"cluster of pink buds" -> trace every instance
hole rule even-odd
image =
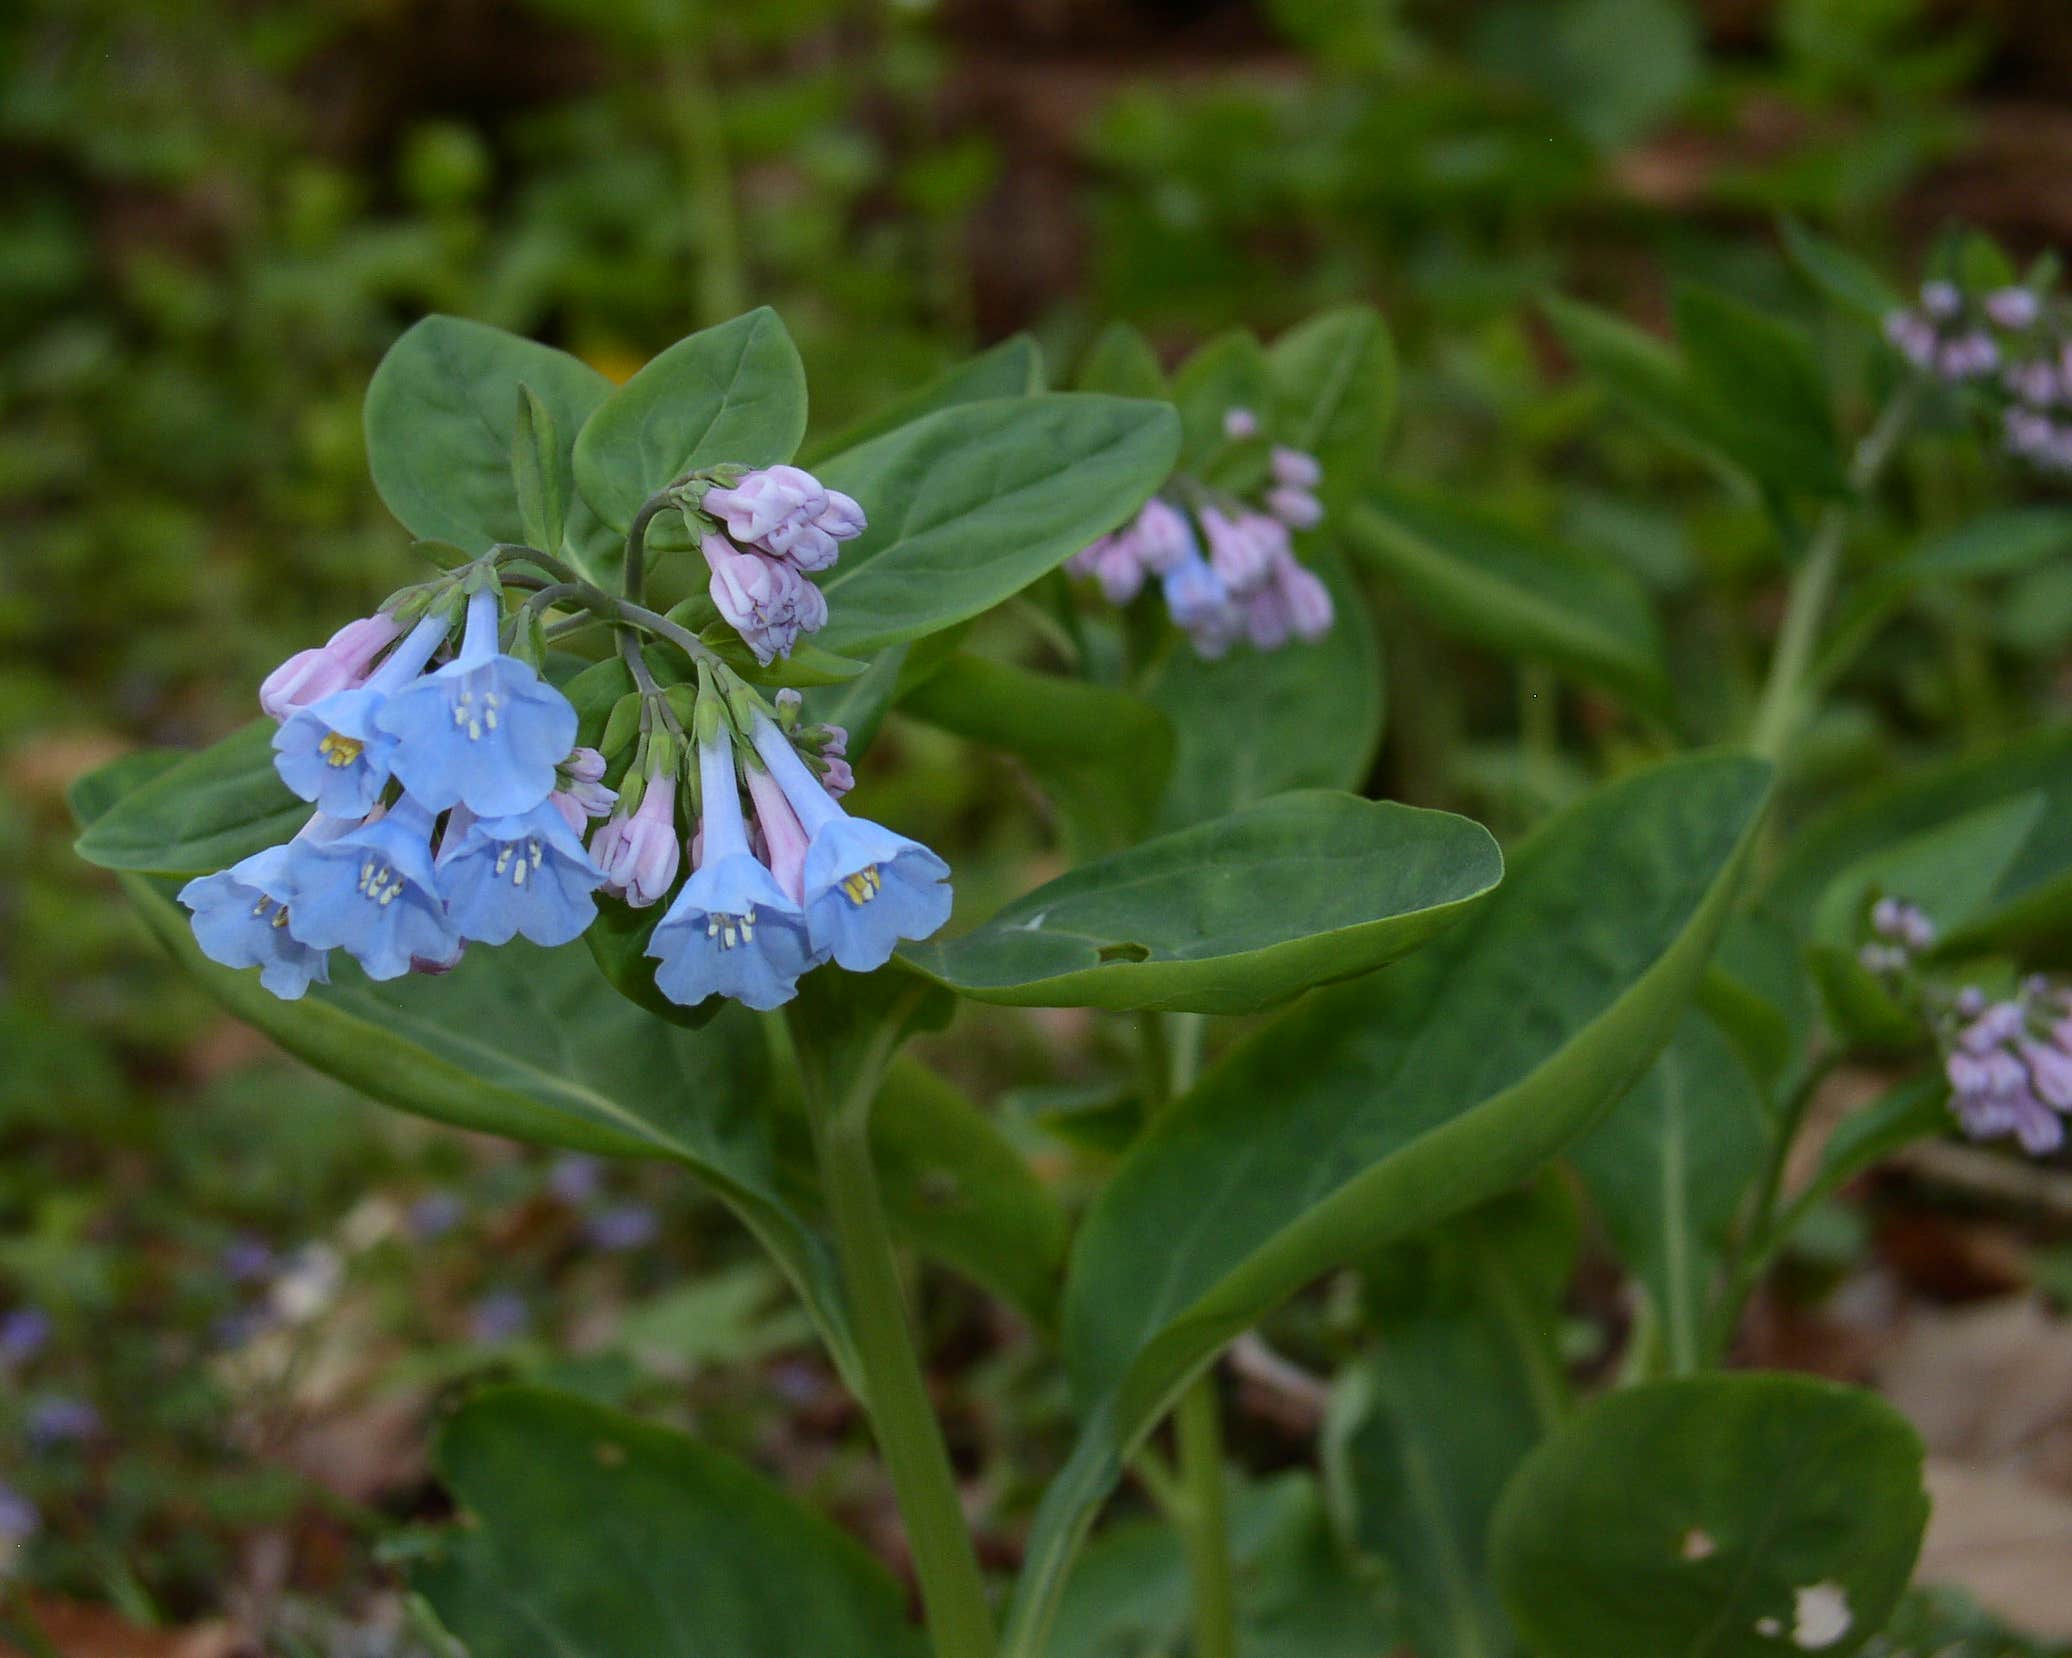
[[[2002,362],[2000,347],[1957,285],[1947,281],[1935,280],[1922,284],[1916,307],[1895,309],[1886,316],[1884,326],[1887,339],[1916,367],[1952,383],[1975,381],[1991,374]]]
[[[1945,1071],[1953,1092],[1952,1105],[1966,1133],[1977,1140],[2011,1135],[2032,1155],[2046,1155],[2064,1142],[2063,1114],[2072,1113],[2072,993],[2039,976],[2025,982],[2014,998],[1991,1002],[1974,986],[1961,992],[1953,1010],[1959,1023],[1945,1036]]]
[[[2007,285],[1975,297],[1947,280],[1924,283],[1916,306],[1891,311],[1884,321],[1887,338],[1914,366],[1952,385],[1971,387],[1996,403],[2005,451],[2043,470],[2072,474],[2072,329],[2062,311],[2031,286]]]
[[[706,488],[689,513],[710,573],[709,594],[720,615],[739,633],[761,663],[788,656],[800,635],[817,631],[827,620],[827,602],[807,576],[831,568],[839,556],[839,544],[860,535],[866,526],[863,511],[853,498],[826,487],[802,468],[780,465],[746,473]]]
[[[1260,506],[1248,505],[1190,479],[1172,479],[1169,490],[1190,504],[1191,512],[1163,496],[1155,496],[1129,524],[1078,552],[1065,566],[1070,573],[1096,581],[1109,604],[1128,606],[1155,578],[1171,618],[1203,658],[1221,658],[1239,638],[1262,650],[1274,650],[1293,638],[1311,642],[1329,632],[1335,616],[1329,590],[1295,555],[1292,532],[1315,528],[1325,510],[1315,493],[1324,475],[1315,455],[1277,444],[1266,455],[1267,484]],[[1247,444],[1257,438],[1261,427],[1254,411],[1236,406],[1226,411],[1221,425],[1228,444]]]
[[[1937,936],[1937,929],[1927,915],[1915,905],[1893,897],[1884,897],[1873,908],[1871,922],[1874,938],[1859,950],[1859,962],[1869,972],[1884,975],[1903,973],[1910,968],[1916,956],[1932,948]]]

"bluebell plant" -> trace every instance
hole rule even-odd
[[[470,945],[570,944],[595,922],[600,895],[638,910],[670,901],[647,946],[661,993],[688,1006],[718,995],[767,1011],[792,999],[800,976],[829,961],[859,973],[884,965],[900,941],[934,934],[951,910],[947,864],[921,844],[846,812],[837,801],[854,783],[840,726],[802,724],[796,691],[764,698],[704,640],[664,617],[592,586],[541,549],[505,545],[402,594],[267,675],[260,704],[275,719],[274,766],[285,786],[316,808],[297,835],[181,888],[197,942],[212,961],[257,971],[266,990],[289,1000],[330,979],[332,952],[342,950],[373,980],[450,969]],[[827,603],[813,581],[867,525],[862,506],[798,468],[718,465],[676,481],[660,497],[684,516],[707,567],[712,607],[760,664],[783,658],[827,620]],[[617,789],[606,784],[612,756],[578,743],[578,711],[541,670],[540,615],[560,605],[612,623],[638,688],[638,734]],[[688,697],[658,683],[643,649],[674,653]]]
[[[1292,640],[1311,642],[1329,633],[1335,615],[1329,589],[1296,555],[1293,533],[1318,528],[1326,513],[1316,493],[1324,472],[1314,454],[1275,443],[1266,448],[1266,487],[1257,503],[1215,488],[1190,473],[1176,473],[1128,524],[1077,552],[1066,566],[1072,574],[1093,581],[1109,604],[1126,608],[1155,583],[1170,617],[1202,658],[1219,659],[1241,640],[1262,651],[1276,650]],[[1258,415],[1249,408],[1234,405],[1222,415],[1223,448],[1209,460],[1226,461],[1229,452],[1265,446]]]

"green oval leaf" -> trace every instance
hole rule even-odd
[[[701,1658],[767,1658],[776,1654],[839,1654],[846,1658],[920,1658],[924,1642],[906,1620],[906,1594],[883,1566],[848,1535],[744,1466],[686,1436],[577,1397],[536,1388],[495,1388],[476,1395],[443,1428],[437,1450],[438,1471],[473,1525],[447,1534],[441,1552],[414,1568],[411,1581],[476,1658],[628,1658],[634,1654],[696,1653]]]
[[[937,412],[840,455],[821,468],[822,481],[857,498],[871,522],[821,582],[831,612],[818,641],[827,650],[852,657],[936,631],[1000,603],[1136,512],[1171,469],[1178,437],[1174,412],[1162,404],[1071,392],[977,402]]]
[[[1610,1653],[1646,1653],[1651,1658],[1776,1658],[1783,1653],[1816,1652],[1839,1658],[1859,1650],[1889,1617],[1907,1583],[1927,1517],[1920,1440],[1899,1414],[1870,1394],[1801,1376],[1740,1373],[1656,1382],[1598,1399],[1527,1459],[1504,1496],[1491,1535],[1496,1570],[1504,1600],[1532,1649],[1548,1658],[1601,1658]]]
[[[827,460],[939,410],[987,400],[1026,396],[1043,391],[1044,373],[1040,348],[1032,337],[1020,333],[975,356],[836,433],[808,443],[799,463],[816,468]]]
[[[1106,326],[1089,347],[1080,362],[1074,383],[1076,389],[1122,396],[1162,399],[1167,395],[1166,379],[1156,353],[1141,332],[1126,322],[1116,321]]]
[[[1274,386],[1265,351],[1256,337],[1246,329],[1234,329],[1208,340],[1179,367],[1172,379],[1171,399],[1182,421],[1181,465],[1194,473],[1233,443],[1224,434],[1224,419],[1232,409],[1242,409],[1255,416],[1263,433],[1272,411]]]
[[[1066,1349],[1084,1419],[1081,1443],[1045,1500],[1031,1544],[1009,1652],[1037,1651],[1056,1581],[1127,1453],[1215,1349],[1313,1276],[1485,1199],[1522,1179],[1595,1121],[1653,1060],[1699,981],[1728,911],[1769,790],[1770,769],[1749,757],[1718,753],[1675,760],[1608,785],[1552,821],[1515,852],[1504,884],[1468,919],[1394,971],[1315,994],[1231,1051],[1190,1095],[1166,1110],[1096,1203],[1075,1245],[1066,1299]]]
[[[74,845],[81,858],[105,868],[151,874],[196,875],[214,872],[252,853],[291,838],[310,818],[313,808],[288,790],[273,768],[271,742],[276,723],[262,717],[201,752],[177,757],[146,784],[123,792],[91,820]]]
[[[1274,1005],[1313,985],[1365,973],[1415,949],[1471,911],[1502,877],[1502,857],[1486,829],[1459,816],[1330,793],[1292,794],[1077,868],[1007,907],[981,927],[949,943],[911,947],[908,963],[972,999],[1016,1005],[1247,1012]]]
[[[1378,312],[1363,305],[1325,311],[1281,335],[1267,353],[1274,392],[1270,431],[1277,442],[1315,454],[1324,466],[1323,492],[1332,500],[1342,499],[1366,484],[1380,461],[1394,414],[1397,378],[1395,353],[1387,326]]]
[[[766,307],[687,337],[656,356],[589,416],[574,443],[574,477],[585,501],[606,526],[623,533],[649,495],[690,469],[729,462],[753,468],[788,462],[805,432],[807,387],[797,350],[777,314]]]
[[[1353,548],[1385,572],[1446,630],[1503,654],[1542,660],[1576,677],[1659,711],[1668,703],[1668,681],[1662,636],[1646,591],[1616,559],[1520,531],[1490,516],[1431,499],[1378,489],[1352,510],[1345,523]]]
[[[513,467],[514,443],[518,432],[521,387],[528,388],[560,437],[539,459],[544,470],[536,485],[545,498],[567,501],[572,477],[569,443],[588,417],[611,393],[610,381],[573,356],[481,323],[442,314],[420,319],[389,348],[368,386],[363,413],[369,466],[378,493],[393,514],[420,539],[450,542],[473,555],[498,542],[525,542],[528,520]]]
[[[1332,593],[1336,613],[1332,631],[1314,644],[1294,643],[1267,653],[1239,646],[1219,660],[1206,660],[1178,641],[1144,689],[1171,721],[1176,743],[1171,775],[1157,816],[1160,826],[1179,829],[1293,789],[1356,789],[1364,782],[1380,741],[1384,716],[1381,654],[1367,600],[1331,539],[1307,537],[1302,557]]]

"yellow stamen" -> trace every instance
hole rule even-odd
[[[330,731],[319,743],[318,748],[328,764],[335,768],[342,768],[353,764],[360,756],[364,748],[364,742]]]

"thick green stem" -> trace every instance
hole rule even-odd
[[[1789,750],[1806,715],[1807,685],[1820,632],[1841,571],[1850,517],[1849,503],[1834,503],[1824,509],[1790,587],[1785,614],[1751,735],[1751,747],[1765,758],[1780,762]],[[1889,400],[1876,423],[1857,448],[1849,472],[1850,488],[1860,496],[1875,484],[1908,425],[1920,395],[1921,381],[1909,380]]]
[[[1236,1658],[1236,1616],[1229,1554],[1228,1523],[1220,1414],[1212,1371],[1195,1381],[1181,1399],[1175,1416],[1181,1456],[1182,1529],[1193,1592],[1194,1633],[1193,1658]]]
[[[1177,1495],[1165,1504],[1181,1535],[1190,1573],[1194,1618],[1193,1658],[1236,1658],[1236,1628],[1220,1411],[1212,1370],[1196,1380],[1182,1397],[1175,1414],[1180,1466]],[[1146,1118],[1154,1118],[1191,1087],[1199,1068],[1203,1025],[1199,1014],[1162,1015],[1150,1012],[1139,1016]]]
[[[836,1101],[814,1064],[800,1066],[818,1166],[850,1306],[869,1419],[888,1468],[906,1532],[937,1658],[991,1658],[995,1644],[990,1612],[955,1478],[912,1337],[900,1276],[869,1146],[870,1108],[882,1074],[883,1059],[844,1081],[842,1097]]]

